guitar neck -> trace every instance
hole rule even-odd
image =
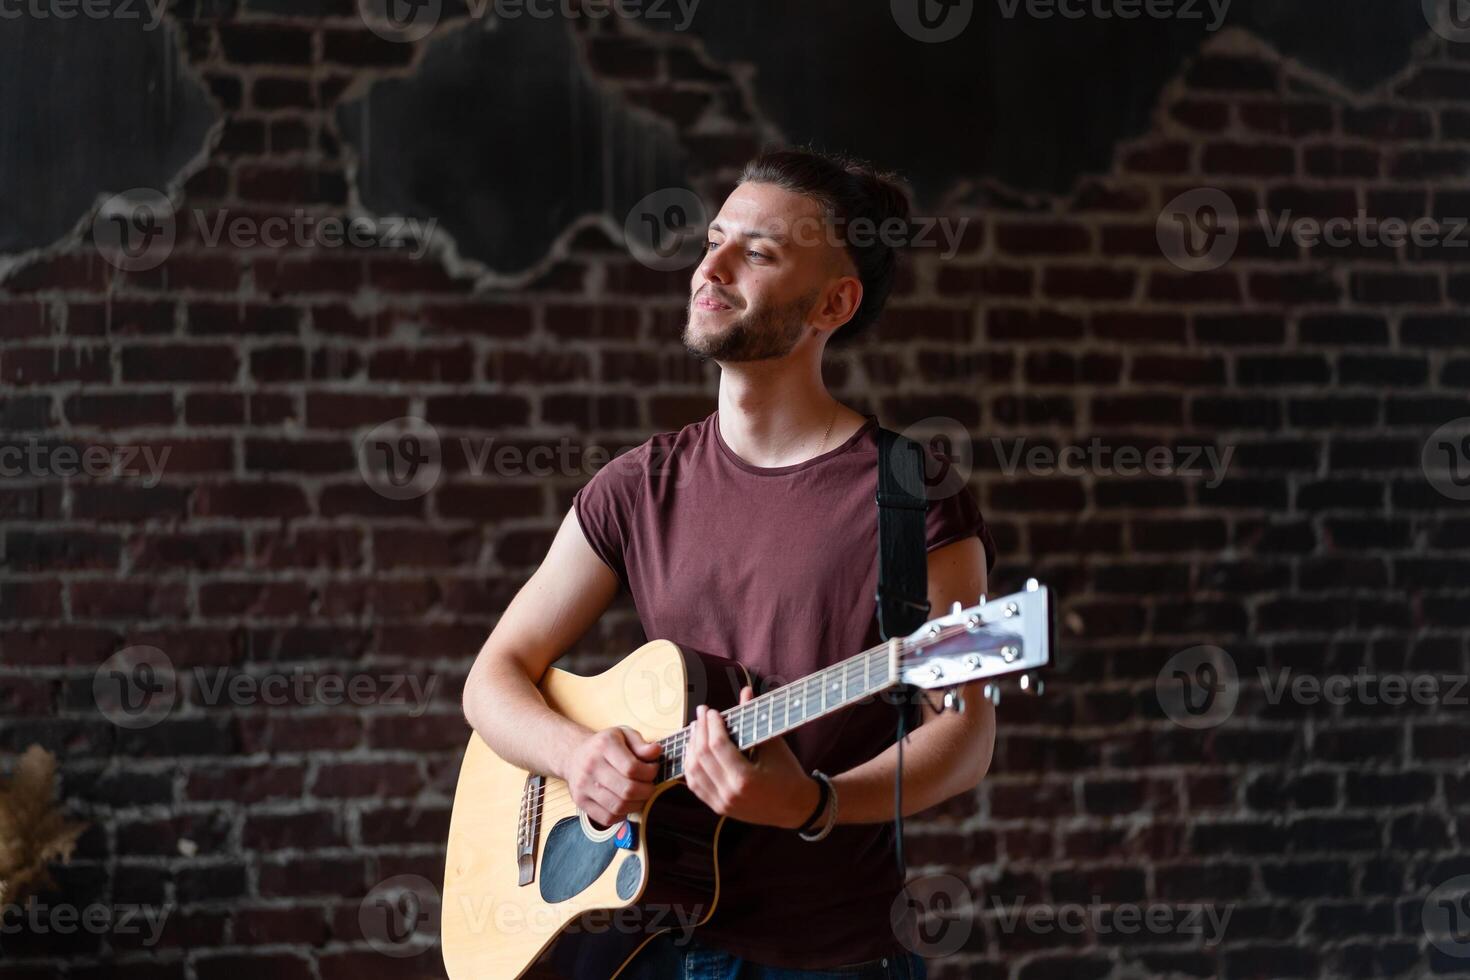
[[[722,712],[721,716],[733,740],[741,750],[749,749],[793,730],[808,722],[839,710],[897,685],[899,680],[896,663],[887,643]],[[684,750],[689,737],[687,728],[661,740],[660,782],[683,775]]]

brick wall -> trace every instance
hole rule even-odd
[[[1464,675],[1470,610],[1470,517],[1426,480],[1419,459],[1430,431],[1470,412],[1466,254],[1443,248],[1273,246],[1253,215],[1470,215],[1470,49],[1428,34],[1404,74],[1359,97],[1230,31],[1211,40],[1160,97],[1152,127],[1069,197],[1028,202],[997,187],[978,195],[959,255],[917,254],[873,343],[832,354],[828,377],[843,400],[894,425],[946,415],[976,437],[973,485],[1001,546],[994,593],[1035,574],[1061,593],[1061,650],[1044,699],[1005,699],[994,771],[977,793],[909,826],[914,871],[963,877],[981,914],[936,977],[1399,976],[1470,972],[1470,962],[1428,942],[1420,919],[1429,890],[1470,870],[1470,723],[1450,704],[1274,704],[1257,672]],[[168,450],[158,485],[34,471],[1,482],[0,753],[38,742],[60,754],[70,808],[93,823],[51,904],[170,907],[156,948],[120,931],[7,935],[8,977],[303,978],[439,975],[438,957],[386,958],[365,941],[359,903],[379,881],[413,873],[437,883],[464,726],[457,701],[468,664],[501,609],[538,561],[588,469],[578,449],[626,447],[713,409],[714,376],[691,367],[678,343],[687,276],[647,269],[591,230],[526,288],[475,293],[435,262],[376,249],[218,249],[185,235],[161,268],[122,274],[82,241],[34,259],[0,282],[0,410],[8,444]],[[187,184],[183,207],[258,217],[299,207],[346,213],[353,161],[331,121],[335,102],[358,81],[408,69],[417,48],[374,39],[345,5],[336,18],[181,21],[189,61],[225,112],[217,143]],[[733,79],[676,36],[620,36],[612,24],[580,38],[604,85],[672,120],[693,157],[695,184],[716,198],[762,137]],[[1002,471],[1013,447],[1084,445],[1095,435],[1115,446],[1208,445],[1235,455],[1224,481]],[[423,705],[214,704],[187,679],[194,671],[433,680]],[[397,501],[375,491],[359,472],[356,444],[374,426],[405,415],[425,418],[441,437],[443,474],[430,493]],[[1189,273],[1163,256],[1155,222],[1168,201],[1199,187],[1224,190],[1243,217],[1240,246],[1219,268]],[[1119,905],[1172,909],[1202,904],[1231,915],[1218,945],[1182,933],[1088,934],[1005,923],[1006,910]],[[181,679],[174,711],[151,727],[125,729],[98,715],[92,682],[99,663],[137,646],[161,650]],[[1234,715],[1210,728],[1174,724],[1155,693],[1166,660],[1205,643],[1225,650],[1241,679]],[[571,446],[574,463],[553,476],[478,475],[464,445]],[[641,639],[632,606],[623,599],[570,661],[590,669]]]

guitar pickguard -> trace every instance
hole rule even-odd
[[[611,864],[619,849],[611,838],[601,841],[591,840],[583,833],[579,819],[568,816],[557,822],[547,835],[539,877],[540,894],[543,900],[549,903],[563,902],[581,893],[593,884]]]

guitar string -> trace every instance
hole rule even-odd
[[[868,649],[850,658],[748,702],[733,706],[721,713],[728,725],[731,717],[753,707],[770,697],[769,705],[774,705],[776,694],[788,694],[800,684],[806,684],[825,675],[845,674],[865,659],[871,661],[864,665],[869,672],[877,664],[880,653],[886,665],[888,647],[886,643]],[[679,731],[659,740],[658,744],[670,743],[656,764],[660,765],[659,783],[678,778],[683,774],[663,776],[663,766],[672,749],[677,751],[677,762],[683,763],[683,750],[687,744],[689,729],[687,725]],[[557,779],[557,785],[543,789],[542,800],[530,811],[531,818],[539,818],[549,807],[572,801],[570,790],[565,782]],[[899,662],[902,666],[915,661],[918,650],[961,632],[969,632],[969,628],[961,625],[940,628],[937,633],[931,633],[922,638],[922,645],[909,653],[900,652]],[[839,708],[847,701],[844,679],[844,698],[839,701]],[[870,690],[853,696],[859,698],[875,692]],[[783,730],[792,730],[804,721]],[[760,740],[766,741],[773,736],[767,735]],[[757,730],[753,723],[752,734]],[[744,729],[735,729],[742,734]]]
[[[825,681],[830,676],[842,676],[841,687],[844,694],[835,707],[845,707],[850,699],[847,694],[847,684],[857,678],[846,675],[859,665],[863,670],[857,672],[864,677],[864,683],[870,684],[866,677],[877,663],[880,654],[885,662],[888,655],[888,643],[870,647],[856,655],[785,686],[725,710],[721,713],[727,724],[740,738],[744,738],[744,727],[732,727],[730,723],[735,716],[739,716],[739,721],[744,721],[744,711],[769,698],[768,707],[776,707],[776,695],[788,695],[800,685],[808,685],[819,677]],[[666,747],[659,757],[659,783],[681,777],[682,773],[663,774],[666,768],[684,762],[684,752],[690,730],[686,727],[656,742]],[[967,626],[941,626],[938,631],[925,636],[916,651],[902,652],[908,641],[902,641],[898,662],[902,667],[915,661],[918,650],[961,632],[971,632]],[[557,785],[542,789],[542,798],[529,814],[533,818],[537,818],[549,807],[572,801],[572,792],[562,780],[557,780]],[[805,718],[792,726],[789,722],[789,712],[791,705],[785,704],[788,721],[778,734],[785,733],[804,723]],[[875,693],[874,688],[850,696],[857,699]],[[756,736],[760,729],[754,722],[750,732]],[[876,692],[889,687],[888,677],[884,676],[885,683]],[[773,735],[765,735],[759,741],[768,741]]]
[[[874,667],[887,664],[887,645],[883,644],[745,703],[733,706],[721,713],[729,730],[743,738],[745,733],[744,723],[747,712],[757,712],[750,725],[750,732],[753,737],[758,735],[760,721],[757,708],[772,707],[772,716],[779,711],[776,695],[788,696],[802,685],[807,685],[819,678],[824,682],[831,677],[838,677],[842,693],[837,706],[842,706],[852,698],[859,698],[874,693],[874,689],[862,690],[849,696],[846,690],[855,679],[868,686],[877,683],[870,678]],[[660,766],[659,783],[680,777],[683,773],[664,775],[666,761],[672,757],[675,763],[681,764],[690,733],[688,725],[656,742],[666,747],[656,764]],[[572,800],[566,782],[557,779],[557,785],[543,789],[543,800],[530,815],[537,816],[550,805]],[[777,734],[792,730],[804,723],[804,719],[793,725],[782,725]],[[881,679],[885,687],[889,685],[890,677],[885,673]],[[909,655],[900,655],[900,665],[904,664]],[[760,737],[761,742],[775,736],[768,734]],[[821,699],[821,691],[812,697]],[[786,704],[788,718],[791,705]],[[770,718],[764,722],[769,726]]]
[[[772,737],[770,726],[774,716],[781,713],[784,699],[785,717],[789,723],[791,705],[788,697],[794,692],[801,691],[801,697],[806,697],[804,686],[822,680],[817,693],[811,696],[820,700],[827,680],[837,679],[832,686],[842,691],[836,706],[842,706],[850,700],[871,694],[879,680],[886,688],[890,680],[886,670],[880,680],[872,677],[874,667],[887,665],[887,645],[883,644],[752,700],[732,707],[721,713],[729,730],[740,739],[746,735],[746,718],[750,715],[749,734],[763,742]],[[683,774],[665,774],[667,765],[682,764],[690,733],[689,725],[658,741],[665,748],[659,759],[659,783],[678,778]],[[570,799],[570,791],[565,782],[557,780],[557,784],[543,790],[545,800],[531,815],[536,815],[548,805]],[[777,725],[776,734],[793,729],[803,723],[804,719],[794,724]],[[849,695],[848,690],[855,680],[863,687]],[[770,708],[770,717],[761,719],[760,710]],[[763,724],[769,734],[759,735]]]

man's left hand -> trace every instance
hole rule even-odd
[[[815,808],[821,793],[815,779],[806,773],[783,738],[776,738],[757,748],[754,760],[748,760],[731,740],[720,713],[701,705],[690,727],[691,732],[684,759],[684,780],[694,794],[717,813],[746,822],[792,829],[802,826]],[[748,685],[741,690],[740,701],[742,705],[754,696]]]

